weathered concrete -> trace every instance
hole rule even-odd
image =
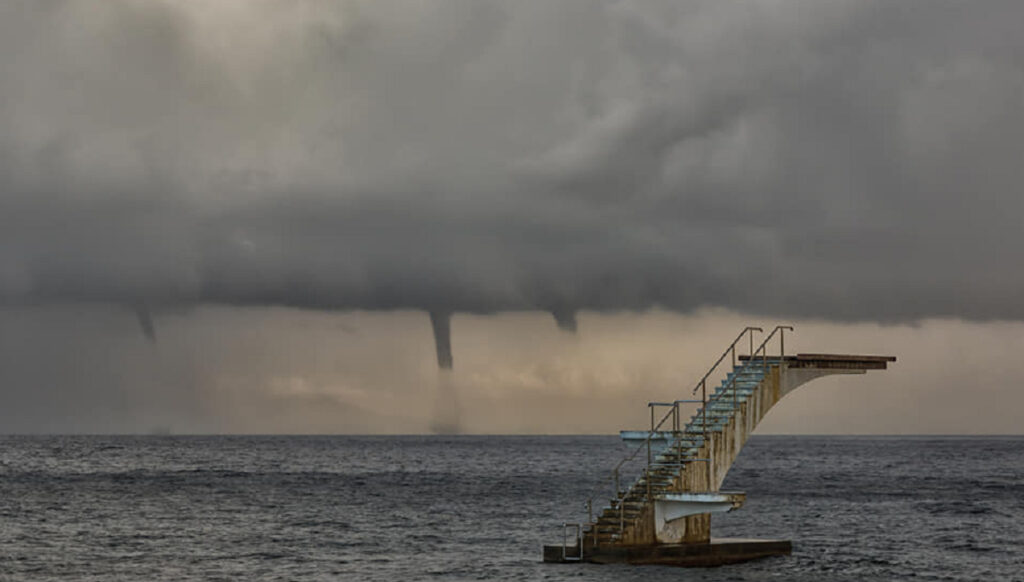
[[[545,546],[545,561],[563,561],[562,554],[574,556],[576,561],[703,566],[730,563],[772,555],[789,554],[789,541],[732,540],[712,542],[710,512],[734,510],[743,503],[743,494],[727,494],[718,491],[730,468],[751,434],[770,409],[786,395],[809,381],[832,374],[863,374],[869,370],[884,370],[895,357],[823,354],[803,354],[781,357],[763,357],[759,350],[757,357],[740,356],[729,377],[735,380],[723,393],[711,390],[702,410],[683,427],[673,431],[622,431],[622,439],[646,441],[649,434],[660,449],[671,443],[673,447],[659,451],[660,460],[648,466],[648,472],[619,499],[615,500],[583,534],[583,555],[579,555],[579,545],[564,549],[560,546]]]
[[[677,543],[685,533],[676,530],[685,526],[684,518],[691,516],[709,513],[722,513],[727,512],[740,508],[745,500],[745,494],[737,492],[703,492],[699,493],[669,493],[658,495],[654,501],[655,535],[660,543]]]
[[[843,355],[802,354],[781,359],[767,359],[768,372],[744,402],[740,402],[738,412],[732,415],[721,431],[707,431],[703,446],[698,449],[697,457],[710,459],[706,462],[688,464],[679,474],[671,490],[681,492],[709,492],[718,490],[742,448],[760,422],[774,405],[790,392],[812,380],[834,374],[863,374],[868,370],[885,369],[887,363],[896,359],[892,357]],[[655,527],[648,527],[638,523],[632,532],[622,536],[622,542],[634,545],[646,545],[662,543],[697,543],[710,541],[710,515],[704,514],[685,518],[685,523],[674,528],[676,539],[669,539],[659,536]],[[643,514],[640,519],[654,520],[654,511]],[[749,358],[741,356],[741,362]],[[752,365],[760,363],[755,359]]]

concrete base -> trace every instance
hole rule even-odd
[[[617,546],[594,548],[586,547],[582,560],[572,558],[579,556],[578,546],[570,546],[566,552],[568,559],[563,559],[563,547],[559,545],[553,546],[544,546],[544,562],[553,563],[617,563],[666,565],[690,567],[710,567],[743,562],[766,557],[789,555],[793,546],[789,540],[767,540],[732,538],[713,538],[710,543],[686,544],[662,544],[646,546]]]

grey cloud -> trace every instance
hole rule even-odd
[[[1020,153],[1024,140],[1024,43],[1018,30],[1024,11],[1020,2],[876,1],[748,3],[641,1],[457,1],[420,5],[392,2],[189,3],[124,1],[8,2],[0,8],[0,296],[8,304],[93,301],[152,306],[209,303],[339,309],[420,309],[437,313],[545,310],[565,329],[575,328],[574,311],[721,306],[764,314],[886,320],[947,316],[1024,319],[1020,216],[1024,215]]]

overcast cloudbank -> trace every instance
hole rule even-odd
[[[721,306],[753,313],[838,319],[903,320],[934,316],[1024,319],[1024,271],[1011,267],[1022,260],[1024,106],[1024,6],[1019,2],[748,2],[454,1],[437,3],[359,2],[7,2],[0,11],[0,299],[9,304],[93,301],[151,305],[205,303],[381,310],[409,308],[446,312],[548,311],[603,310]]]

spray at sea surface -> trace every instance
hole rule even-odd
[[[792,539],[793,556],[711,569],[542,564],[541,544],[559,542],[561,522],[586,519],[581,501],[609,476],[607,463],[625,449],[614,437],[511,437],[499,436],[317,437],[177,436],[15,437],[0,437],[0,580],[13,581],[142,579],[427,580],[571,580],[624,581],[711,580],[1020,580],[1024,565],[1024,437],[752,437],[727,478],[724,489],[747,491],[747,504],[738,511],[715,518],[713,536]]]

